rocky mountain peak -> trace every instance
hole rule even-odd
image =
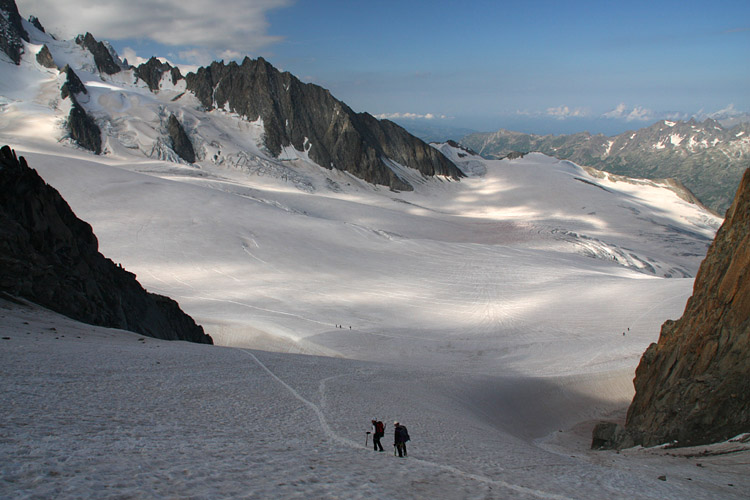
[[[38,18],[37,17],[32,15],[33,16],[30,16],[28,20],[30,24],[32,24],[35,28],[44,33],[46,33],[45,29]]]
[[[123,69],[115,60],[109,48],[102,42],[96,40],[91,33],[87,32],[86,35],[79,35],[76,38],[76,43],[84,47],[90,51],[94,57],[95,63],[98,70],[102,73],[110,75],[118,73]]]
[[[237,113],[250,121],[262,119],[265,131],[264,145],[272,155],[277,156],[288,146],[305,153],[316,163],[324,168],[344,170],[371,183],[384,185],[397,190],[412,190],[411,186],[388,165],[389,160],[413,168],[427,176],[442,175],[457,179],[463,176],[462,172],[440,153],[395,124],[386,120],[380,121],[366,113],[356,113],[344,103],[334,98],[329,91],[316,85],[303,83],[288,72],[280,72],[263,58],[253,59],[245,58],[241,64],[217,62],[186,75],[187,88],[194,93],[206,109],[224,108]]]
[[[144,81],[152,92],[159,91],[159,86],[164,74],[168,72],[170,73],[173,85],[183,78],[179,69],[170,65],[169,63],[161,61],[155,57],[151,57],[147,62],[142,64],[135,68],[134,72],[136,77]]]

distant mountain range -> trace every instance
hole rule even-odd
[[[692,119],[688,121],[662,120],[648,127],[610,137],[601,134],[593,135],[587,132],[568,135],[537,135],[501,130],[491,133],[476,133],[465,136],[460,142],[487,158],[502,158],[513,152],[538,152],[620,175],[652,179],[674,178],[682,182],[708,207],[723,215],[732,201],[743,173],[750,163],[750,123],[743,123],[727,128],[712,118],[701,122]]]

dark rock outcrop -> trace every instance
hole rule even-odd
[[[519,159],[523,158],[527,153],[523,152],[515,151],[511,151],[504,157],[500,159],[506,159],[510,160]]]
[[[80,146],[97,154],[101,154],[102,146],[101,131],[96,122],[84,109],[79,102],[77,95],[88,93],[87,89],[69,65],[66,65],[61,71],[67,74],[66,81],[61,88],[61,95],[63,99],[68,98],[72,101],[72,106],[66,124],[66,128],[71,138]]]
[[[38,18],[37,17],[32,15],[33,16],[30,16],[28,20],[30,24],[32,24],[35,28],[44,33],[46,33],[45,29]]]
[[[120,72],[122,69],[119,64],[116,63],[109,50],[105,44],[96,40],[91,33],[86,33],[85,36],[80,35],[76,38],[76,42],[90,51],[94,57],[94,60],[98,70],[102,73],[110,75]]]
[[[356,113],[345,104],[332,96],[329,91],[316,85],[303,83],[288,72],[280,72],[262,58],[255,60],[245,58],[241,64],[216,62],[186,76],[187,88],[194,93],[206,109],[227,108],[251,121],[262,118],[265,132],[264,145],[274,156],[278,156],[286,146],[292,146],[299,151],[307,151],[311,159],[323,168],[344,170],[371,183],[383,185],[399,190],[412,190],[411,186],[388,166],[388,160],[394,161],[417,170],[426,176],[442,175],[457,179],[464,174],[441,153],[410,134],[394,123],[386,120],[381,121],[366,113]]]
[[[178,68],[174,67],[167,63],[161,61],[155,57],[151,57],[147,62],[142,64],[135,68],[134,72],[136,77],[144,81],[152,92],[158,92],[160,83],[163,77],[164,73],[169,72],[171,76],[172,83],[176,84],[179,80],[183,78]]]
[[[594,428],[592,435],[592,441],[591,448],[599,450],[610,449],[617,449],[626,448],[634,446],[633,439],[623,425],[610,422],[600,422]]]
[[[60,71],[66,74],[66,81],[61,88],[61,97],[64,99],[82,93],[87,95],[88,92],[85,86],[77,75],[70,66],[66,64],[66,66]]]
[[[36,59],[39,64],[50,69],[57,68],[55,61],[46,44],[44,44],[36,56]]]
[[[732,205],[727,212],[725,222],[719,230],[695,279],[693,295],[688,301],[683,317],[676,321],[668,321],[663,325],[658,343],[652,344],[642,356],[634,381],[636,393],[628,411],[626,428],[637,444],[648,446],[674,441],[679,447],[725,440],[741,433],[750,432],[750,170],[746,170]]]
[[[23,157],[19,159],[6,145],[0,152],[0,233],[0,290],[14,296],[21,297],[77,320],[96,325],[124,329],[162,339],[212,343],[212,339],[169,298],[145,292],[134,276],[99,253],[97,240],[88,224],[77,217],[56,190],[44,182],[35,171],[28,167]]]
[[[192,144],[183,127],[179,121],[174,115],[170,115],[167,126],[172,145],[172,148],[178,156],[189,163],[194,163],[196,159],[194,150]]]
[[[66,126],[71,138],[80,146],[97,154],[101,154],[102,148],[101,131],[96,122],[81,106],[72,95],[73,104],[67,120]]]
[[[14,0],[0,0],[0,48],[16,65],[20,64],[21,56],[23,53],[23,41],[29,41],[29,36],[23,26],[21,18]]]

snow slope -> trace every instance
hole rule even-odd
[[[422,498],[739,498],[749,484],[740,464],[748,452],[700,460],[670,457],[664,450],[593,454],[587,451],[591,419],[621,416],[632,395],[631,376],[642,351],[657,338],[662,321],[681,315],[697,268],[721,220],[657,183],[596,176],[571,163],[535,154],[519,160],[487,161],[444,145],[437,146],[471,176],[459,182],[424,177],[402,166],[390,165],[416,187],[413,193],[397,193],[312,164],[303,152],[288,150],[277,160],[258,146],[264,127],[219,110],[205,114],[180,88],[166,88],[154,95],[128,72],[102,79],[76,45],[47,39],[55,59],[74,62],[91,93],[84,105],[104,130],[106,155],[96,156],[76,148],[64,137],[65,102],[59,99],[60,74],[25,57],[20,66],[1,65],[0,142],[13,146],[93,227],[103,253],[136,274],[146,289],[173,297],[222,347],[210,348],[158,341],[81,325],[43,311],[2,304],[3,414],[1,496]],[[401,461],[364,450],[364,432],[372,417],[405,422],[414,438],[409,460]],[[196,165],[181,164],[162,137],[170,113],[179,116],[200,154]]]
[[[542,412],[562,425],[565,416],[601,411],[602,405],[589,395],[559,388],[552,391],[534,379],[516,378],[511,385],[418,366],[407,366],[160,341],[121,331],[90,327],[38,309],[18,307],[0,299],[2,373],[0,447],[0,497],[13,498],[371,498],[666,499],[745,498],[750,484],[747,471],[750,443],[735,442],[693,449],[632,449],[621,453],[588,451],[589,425],[565,433],[552,428],[547,438],[535,441],[517,433],[524,425],[502,428],[497,421],[521,411],[535,423]],[[408,426],[411,437],[407,459],[396,458],[388,450],[394,417]],[[375,453],[364,442],[370,418],[386,419],[386,453]],[[519,384],[528,394],[509,401],[501,395]],[[503,402],[493,407],[486,400],[493,395]]]

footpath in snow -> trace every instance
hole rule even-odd
[[[477,382],[470,377],[422,368],[160,341],[125,332],[83,325],[54,314],[1,301],[0,316],[4,327],[0,348],[2,359],[2,431],[0,496],[10,498],[130,497],[355,498],[743,498],[750,485],[747,474],[748,444],[736,443],[690,450],[628,450],[621,453],[588,451],[588,436],[578,428],[533,439],[514,428],[504,429],[492,422],[511,420],[522,404],[531,415],[554,390],[530,391],[526,400],[516,396],[507,406],[479,408],[470,393],[461,391]],[[398,419],[410,429],[409,458],[402,459],[364,447],[365,434],[371,418]],[[568,393],[560,415],[584,402],[585,396]],[[520,376],[516,383],[532,387],[535,383]],[[392,428],[388,425],[383,443],[388,447]],[[557,423],[553,414],[546,417],[547,426]]]

